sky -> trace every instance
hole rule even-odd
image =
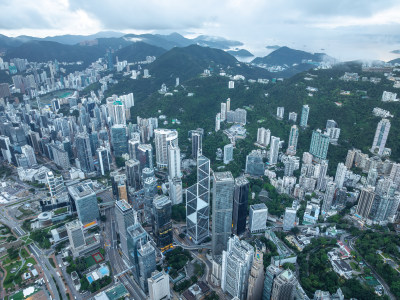
[[[28,35],[39,37],[67,34],[91,34],[101,31],[119,31],[127,33],[163,33],[178,32],[186,36],[194,36],[200,34],[218,36],[243,42],[245,48],[260,56],[267,54],[271,50],[265,49],[267,45],[283,45],[312,52],[324,52],[340,60],[363,59],[376,59],[387,60],[399,57],[389,51],[400,48],[400,0],[394,0],[228,0],[84,0],[1,0],[0,34],[11,36]]]

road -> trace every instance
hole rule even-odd
[[[69,300],[65,294],[65,287],[63,282],[49,262],[47,257],[43,251],[33,243],[28,246],[30,251],[35,257],[42,269],[47,281],[49,282],[52,292],[56,300]],[[62,298],[60,298],[56,286],[58,286]]]
[[[106,222],[104,230],[105,234],[105,248],[111,264],[114,276],[128,269],[118,251],[115,216],[113,206],[105,209],[106,218]],[[146,299],[146,296],[138,284],[129,276],[129,271],[118,278],[124,285],[130,293],[134,300],[141,300]]]

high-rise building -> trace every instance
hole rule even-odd
[[[326,214],[331,208],[336,191],[337,187],[336,183],[332,181],[331,181],[327,183],[327,184],[322,206],[321,210],[322,214]]]
[[[379,196],[374,192],[373,188],[369,187],[361,190],[357,205],[356,214],[357,215],[362,218],[367,219],[369,216],[372,208],[375,201]]]
[[[248,283],[248,285],[247,300],[260,300],[262,299],[264,280],[264,275],[263,256],[263,252],[258,249],[256,249],[254,256],[253,261],[250,272]]]
[[[314,130],[312,133],[312,137],[310,147],[309,153],[310,153],[316,158],[325,160],[327,156],[330,139],[329,136],[324,133],[323,133],[318,129],[319,130]]]
[[[11,147],[10,138],[7,136],[0,136],[0,146],[3,159],[8,161],[10,163],[12,162]]]
[[[271,134],[270,130],[262,127],[260,128],[258,128],[257,137],[257,143],[263,146],[268,146],[270,142]]]
[[[149,294],[150,300],[168,300],[171,298],[170,291],[169,279],[169,275],[162,271],[161,272],[155,271],[155,273],[154,271],[149,279],[148,277],[148,282]]]
[[[222,270],[221,287],[224,292],[229,294],[232,297],[236,297],[241,300],[245,300],[247,296],[248,284],[248,280],[254,254],[254,248],[244,240],[239,240],[238,236],[234,236],[229,239],[227,250],[223,251],[222,260]]]
[[[90,173],[94,171],[94,164],[92,152],[91,150],[89,137],[87,133],[78,133],[76,137],[75,138],[75,143],[77,155],[77,157],[79,161],[81,170],[86,173]]]
[[[217,133],[220,129],[221,117],[221,113],[217,113],[216,115],[215,122],[215,130]]]
[[[212,214],[212,253],[214,257],[217,256],[222,255],[222,251],[226,250],[228,241],[232,232],[232,221],[233,201],[234,183],[234,179],[231,172],[213,172],[213,191]]]
[[[167,168],[168,166],[168,146],[170,145],[176,147],[178,146],[178,131],[174,130],[158,128],[154,130],[155,139],[154,140],[155,144],[156,158],[156,163],[158,168]]]
[[[294,273],[290,270],[285,270],[276,277],[273,283],[272,291],[271,300],[293,300],[295,295],[295,287],[297,284],[297,280]]]
[[[234,195],[233,210],[233,217],[232,230],[233,234],[240,235],[244,233],[246,229],[247,210],[248,204],[249,182],[244,175],[235,179]]]
[[[270,165],[274,165],[277,164],[278,160],[280,138],[278,137],[271,136],[271,142],[269,154],[269,163]]]
[[[130,139],[128,142],[128,146],[129,156],[131,159],[135,159],[137,158],[136,156],[137,148],[139,147],[140,143],[140,138],[138,139]]]
[[[284,231],[288,231],[292,229],[292,228],[296,226],[296,215],[297,211],[295,209],[287,207],[285,210],[285,212],[283,222],[283,229]]]
[[[387,119],[382,119],[378,124],[371,149],[371,152],[376,153],[379,155],[382,155],[384,151],[389,132],[391,125],[390,121]]]
[[[226,103],[222,102],[221,104],[221,108],[220,117],[221,122],[224,122],[226,120],[227,116],[226,113],[227,115]]]
[[[172,247],[173,238],[172,234],[171,207],[171,201],[168,197],[163,195],[159,195],[154,198],[153,203],[153,221],[152,223],[153,231],[158,248],[162,251],[166,251]]]
[[[303,128],[308,126],[308,121],[309,111],[310,109],[308,105],[303,105],[302,110],[300,124],[301,128],[302,126]]]
[[[118,124],[111,126],[111,142],[113,149],[115,158],[116,157],[120,157],[124,154],[129,152],[128,147],[128,138],[126,132],[126,125]]]
[[[229,164],[233,159],[233,144],[228,144],[224,146],[224,153],[223,160],[224,164]]]
[[[141,243],[137,250],[138,254],[139,277],[140,287],[147,293],[148,291],[148,278],[150,278],[152,273],[156,270],[156,252],[154,248],[149,241],[145,243]]]
[[[266,224],[268,216],[268,209],[264,203],[259,203],[261,204],[255,204],[250,206],[249,219],[249,228],[251,233],[255,233],[264,232],[267,228]]]
[[[4,98],[9,97],[11,96],[9,88],[9,84],[7,83],[1,83],[0,86],[0,98]]]
[[[192,157],[195,159],[197,159],[198,154],[201,153],[202,153],[202,134],[199,132],[193,132],[192,135]]]
[[[131,159],[125,162],[126,172],[126,181],[129,188],[135,191],[139,190],[141,187],[141,175],[140,162],[135,159]]]
[[[171,145],[168,145],[168,167],[169,177],[172,178],[180,178],[182,177],[181,170],[181,165],[180,148],[176,145],[175,147],[173,144],[169,144]]]
[[[128,228],[136,223],[136,218],[135,213],[131,205],[125,200],[120,200],[115,202],[115,211],[114,209],[116,221],[118,227],[118,231],[120,239],[122,254],[129,260],[128,241]]]
[[[347,169],[347,168],[344,163],[339,163],[337,167],[335,178],[335,182],[337,186],[337,188],[341,189],[343,186],[345,180]]]
[[[367,181],[367,185],[375,187],[376,183],[378,176],[378,172],[376,168],[373,168],[371,167],[368,172]]]
[[[138,249],[140,248],[141,244],[146,244],[149,239],[147,232],[145,231],[139,222],[135,222],[135,223],[127,228],[128,253],[131,264],[134,268],[133,273],[137,281],[139,280],[139,270]]]
[[[99,147],[96,152],[99,165],[99,171],[102,176],[103,176],[107,173],[110,172],[111,157],[108,148],[103,147]]]
[[[197,183],[186,189],[186,216],[187,232],[191,239],[197,244],[203,241],[207,237],[209,236],[209,211],[210,189],[210,160],[201,154],[197,159]]]
[[[118,100],[117,100],[115,101],[114,101],[112,107],[111,105],[112,111],[108,114],[110,114],[113,126],[114,125],[120,124],[122,125],[126,125],[126,121],[125,106],[123,102]]]
[[[295,155],[296,153],[298,140],[299,130],[297,126],[295,125],[294,124],[291,128],[289,138],[287,152],[287,154],[291,155]]]
[[[89,185],[85,183],[81,183],[68,187],[68,191],[73,200],[74,201],[78,216],[79,219],[85,228],[96,224],[100,217],[99,211],[96,194]]]
[[[284,115],[284,107],[277,107],[277,113],[276,115],[278,119],[283,119]]]
[[[265,275],[264,285],[263,290],[263,295],[262,300],[271,300],[273,285],[275,278],[284,270],[272,264],[267,267]]]
[[[345,166],[350,170],[353,166],[355,158],[356,151],[353,149],[350,150],[349,149],[346,157]]]

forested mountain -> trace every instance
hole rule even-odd
[[[137,42],[129,45],[120,49],[113,54],[121,61],[122,60],[126,60],[129,62],[141,61],[146,59],[146,56],[155,56],[157,57],[161,55],[166,52],[166,50],[162,48],[141,42]]]
[[[271,66],[286,65],[290,66],[294,64],[298,64],[302,63],[302,60],[310,60],[318,62],[323,60],[323,58],[327,55],[323,53],[317,53],[313,54],[308,52],[292,49],[288,47],[284,46],[285,47],[281,47],[264,57],[258,57],[253,60],[252,63],[257,64],[263,64]]]
[[[255,56],[252,53],[245,49],[240,49],[236,50],[231,50],[225,51],[228,53],[234,56],[243,57],[250,57]]]

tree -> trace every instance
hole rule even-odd
[[[124,167],[125,165],[125,159],[122,157],[117,156],[116,158],[115,156],[115,161],[118,168]]]
[[[299,234],[300,232],[300,230],[297,226],[290,229],[290,231],[295,235]]]

